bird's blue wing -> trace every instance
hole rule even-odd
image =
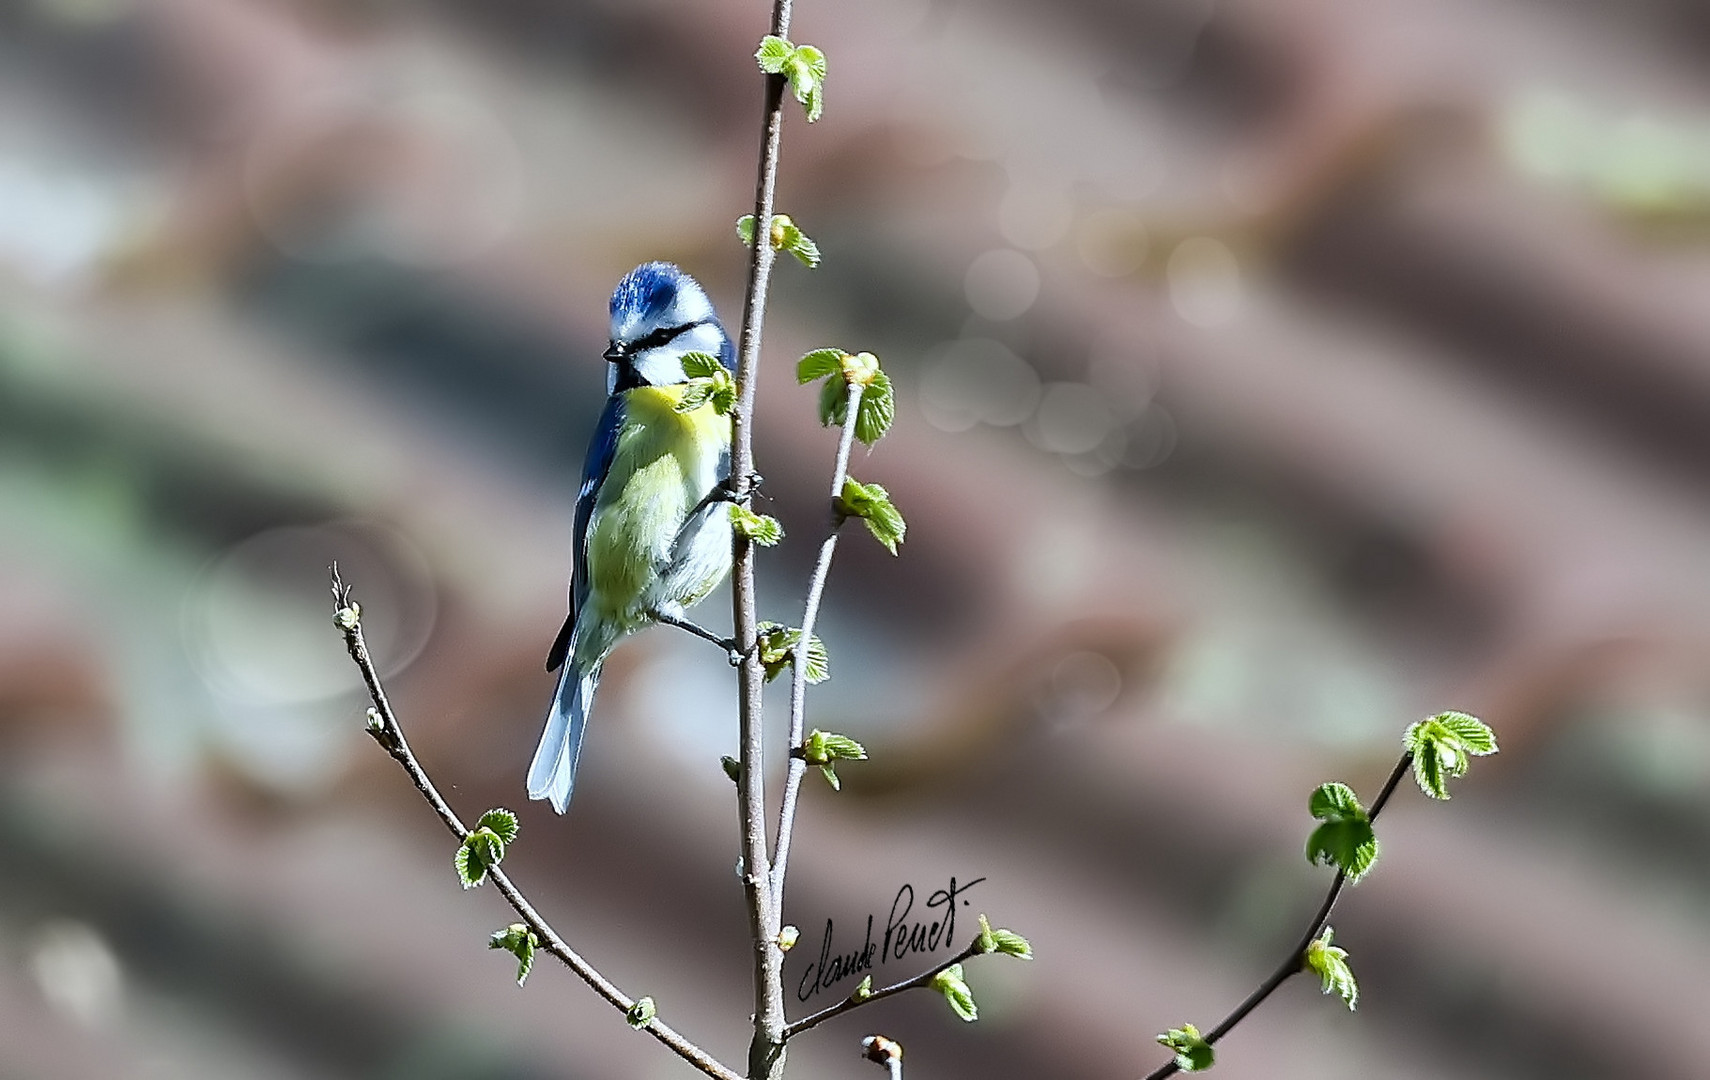
[[[615,455],[625,412],[623,395],[613,395],[608,400],[599,418],[584,461],[583,476],[575,509],[573,538],[574,560],[569,598],[569,614],[549,653],[547,671],[557,670],[565,661],[571,646],[578,614],[587,599],[590,587],[588,564],[588,531],[592,512]]]
[[[720,321],[714,318],[713,323],[718,329],[721,339],[719,358],[724,367],[734,374],[737,367],[736,345]]]

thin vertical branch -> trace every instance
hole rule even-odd
[[[772,901],[766,832],[763,719],[764,668],[757,646],[757,612],[753,542],[738,532],[733,542],[733,617],[736,646],[741,658],[739,670],[740,806],[744,891],[754,952],[754,1031],[748,1065],[750,1080],[771,1080],[782,1075],[785,1025],[778,912]],[[765,76],[762,137],[755,193],[754,231],[738,356],[738,400],[732,415],[732,480],[737,501],[746,502],[752,495],[755,472],[753,428],[765,305],[775,251],[770,243],[783,119],[785,80],[780,74]],[[787,38],[791,12],[791,0],[774,0],[770,34]]]
[[[1307,949],[1326,924],[1346,885],[1346,873],[1338,870],[1324,900],[1295,947],[1266,979],[1226,1017],[1203,1038],[1207,1044],[1215,1044],[1291,977],[1303,970]],[[1374,821],[1388,801],[1412,763],[1413,755],[1409,752],[1403,754],[1368,812],[1368,819]],[[1163,1080],[1181,1070],[1174,1060],[1147,1074],[1145,1080]]]
[[[805,699],[807,680],[806,656],[809,651],[829,571],[845,516],[838,507],[847,473],[864,386],[853,380],[849,386],[845,422],[842,428],[830,489],[830,523],[828,535],[822,544],[809,587],[798,643],[793,653],[789,737],[790,757],[781,807],[775,856],[771,872],[773,903],[781,919],[785,878],[801,784],[807,765],[801,753],[805,737]]]

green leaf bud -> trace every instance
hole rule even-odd
[[[766,74],[782,75],[786,78],[798,102],[804,105],[809,123],[817,121],[823,113],[823,84],[827,71],[826,59],[822,51],[809,45],[796,46],[787,40],[773,35],[766,35],[755,55],[758,66]]]
[[[965,981],[962,965],[958,963],[950,966],[934,975],[930,983],[931,988],[942,994],[954,1012],[965,1021],[971,1022],[977,1020],[978,1012],[971,990]]]
[[[980,932],[976,942],[977,951],[982,954],[997,952],[1024,960],[1032,960],[1033,956],[1030,944],[1024,937],[1006,929],[993,929],[983,912],[979,917]]]
[[[493,933],[489,941],[489,949],[505,949],[518,959],[517,984],[522,987],[531,971],[535,953],[539,945],[539,938],[525,924],[515,923]]]
[[[361,610],[359,604],[353,601],[335,611],[334,620],[335,626],[348,633],[357,630],[360,624]]]
[[[1308,945],[1303,960],[1303,967],[1318,974],[1321,978],[1323,994],[1333,993],[1341,998],[1350,1010],[1355,1010],[1358,997],[1357,982],[1348,964],[1346,951],[1332,945],[1333,929],[1326,926],[1322,934]]]
[[[757,639],[767,681],[772,681],[791,666],[795,648],[799,644],[801,633],[798,628],[789,628],[766,620],[757,627]],[[829,655],[823,641],[816,635],[810,640],[805,661],[807,683],[818,684],[829,679]]]
[[[784,536],[784,531],[780,523],[776,518],[754,512],[733,502],[730,506],[730,515],[733,527],[738,534],[761,546],[775,546]]]
[[[657,1011],[654,1001],[651,997],[645,996],[638,999],[626,1012],[626,1020],[629,1026],[638,1030],[646,1027],[655,1018]]]
[[[1175,1028],[1157,1036],[1157,1041],[1175,1052],[1175,1064],[1182,1072],[1195,1072],[1207,1070],[1214,1064],[1215,1055],[1213,1047],[1206,1042],[1197,1028],[1191,1024],[1184,1024],[1179,1028]]]
[[[826,732],[816,729],[807,736],[802,746],[802,757],[810,764],[818,767],[834,790],[840,790],[840,780],[835,771],[835,763],[840,760],[867,760],[867,754],[863,746],[849,737],[833,732]]]
[[[894,555],[906,535],[906,522],[892,502],[885,488],[877,484],[862,484],[848,476],[845,481],[843,492],[837,501],[837,509],[846,516],[862,518],[876,539]]]
[[[1477,718],[1465,713],[1451,711],[1442,713],[1409,726],[1404,734],[1404,747],[1413,757],[1414,776],[1421,790],[1433,798],[1446,800],[1450,797],[1446,787],[1447,778],[1461,776],[1467,771],[1471,757],[1498,753],[1494,732]]]

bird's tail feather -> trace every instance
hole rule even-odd
[[[572,658],[562,669],[545,728],[528,773],[528,794],[531,799],[549,799],[557,814],[565,813],[572,793],[574,778],[587,719],[603,664],[598,662],[583,671]]]

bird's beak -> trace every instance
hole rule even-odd
[[[607,349],[602,356],[609,362],[617,363],[624,359],[625,353],[621,345],[616,342],[610,342]]]

